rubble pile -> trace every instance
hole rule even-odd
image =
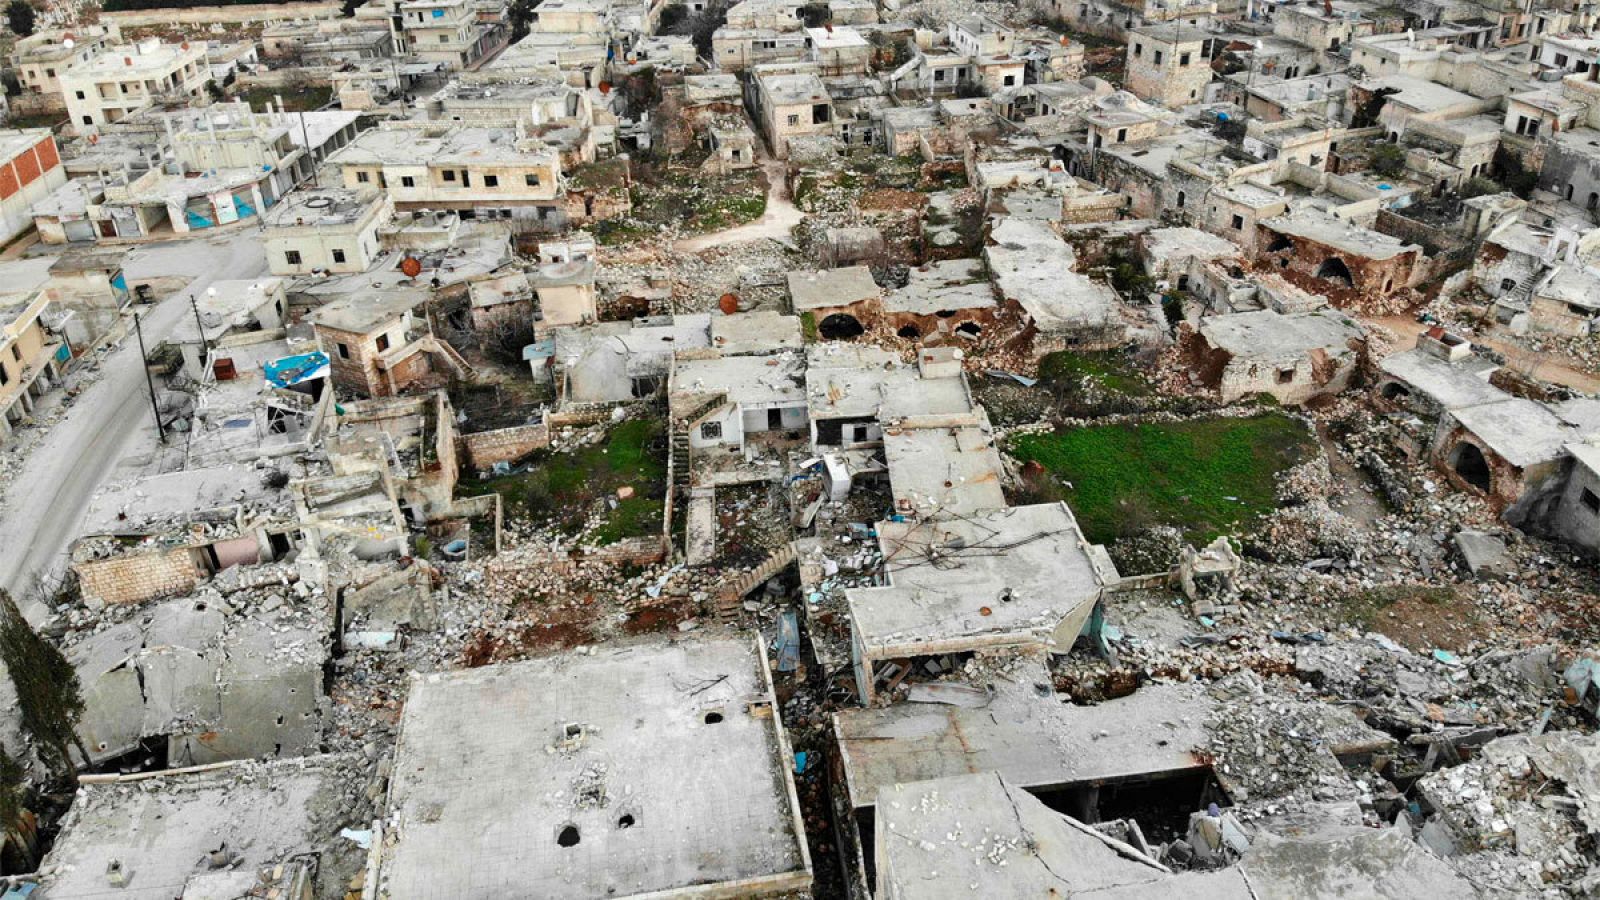
[[[1393,738],[1372,731],[1346,708],[1295,698],[1275,684],[1269,690],[1260,677],[1246,670],[1212,684],[1211,693],[1221,701],[1216,715],[1207,723],[1212,735],[1213,766],[1235,804],[1275,800],[1287,803],[1308,801],[1325,802],[1356,799],[1357,792],[1335,754],[1356,749],[1368,753],[1392,748]]]
[[[1425,776],[1418,784],[1418,794],[1436,814],[1441,829],[1425,826],[1422,839],[1459,866],[1469,868],[1480,884],[1515,893],[1554,891],[1555,896],[1591,896],[1600,884],[1600,736],[1559,732],[1503,737],[1485,745],[1480,755],[1472,761]]]

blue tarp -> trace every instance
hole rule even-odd
[[[264,365],[265,375],[268,381],[276,387],[288,388],[312,379],[325,376],[330,368],[331,360],[324,352],[315,351],[310,353],[294,355],[269,362]]]
[[[550,337],[524,347],[522,351],[522,357],[524,361],[542,360],[552,358],[555,352],[555,337]]]

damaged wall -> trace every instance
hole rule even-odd
[[[86,604],[93,608],[107,604],[135,603],[183,593],[193,589],[206,574],[196,557],[193,549],[187,545],[160,551],[129,554],[108,559],[76,561],[71,568],[78,577],[80,592]]]
[[[549,428],[544,422],[534,424],[511,427],[461,435],[461,443],[469,465],[481,470],[489,468],[498,462],[513,462],[549,445]]]

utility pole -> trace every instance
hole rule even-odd
[[[306,158],[312,162],[312,180],[314,188],[320,189],[320,183],[318,177],[319,160],[315,158],[314,151],[310,144],[305,118],[304,111],[300,110],[298,114],[302,132],[302,136],[305,146]]]
[[[203,352],[201,357],[203,362],[208,355],[210,350],[209,343],[204,331],[204,327],[202,319],[198,311],[197,302],[194,293],[190,292],[189,297],[197,327],[197,331],[202,347]]]
[[[141,318],[137,312],[134,315],[136,333],[141,354],[141,366],[144,372],[153,413],[161,442],[166,443],[166,431],[162,422],[153,382],[153,378],[150,374],[146,350],[142,335]]]

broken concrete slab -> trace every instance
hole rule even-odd
[[[1463,530],[1456,533],[1454,541],[1469,570],[1475,577],[1507,577],[1514,571],[1514,564],[1510,557],[1504,539],[1483,531]]]

